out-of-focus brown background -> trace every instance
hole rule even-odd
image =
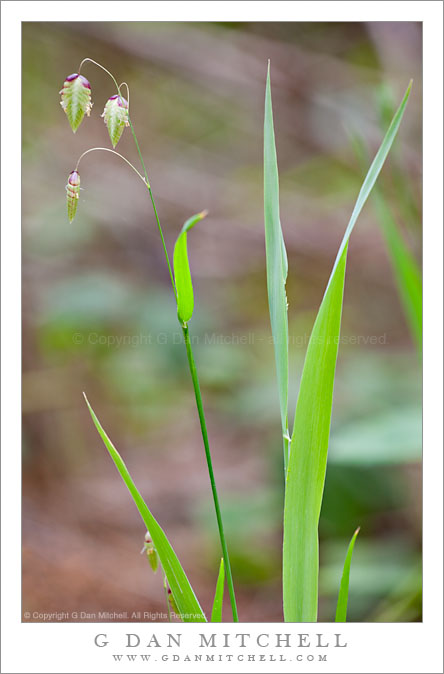
[[[129,83],[131,115],[139,138],[170,252],[184,219],[206,207],[211,214],[188,237],[197,308],[191,322],[215,468],[230,547],[241,621],[281,621],[281,556],[283,484],[278,402],[266,296],[262,172],[263,99],[267,60],[271,58],[274,113],[281,186],[281,216],[289,258],[289,303],[292,419],[306,342],[364,173],[350,144],[350,133],[359,133],[375,152],[387,120],[412,77],[415,84],[401,130],[380,183],[407,242],[419,261],[421,238],[421,25],[412,23],[25,23],[23,31],[23,608],[37,621],[44,612],[67,612],[65,619],[98,619],[98,612],[165,612],[161,575],[154,576],[141,550],[145,528],[93,426],[81,394],[85,390],[102,423],[124,457],[146,501],[166,531],[205,610],[210,611],[220,555],[207,473],[184,347],[179,341],[175,305],[148,195],[130,169],[116,157],[97,151],[81,161],[82,190],[76,220],[68,225],[64,187],[79,155],[91,146],[111,146],[100,114],[107,98],[116,92],[107,74],[88,63],[81,72],[92,82],[93,111],[74,136],[59,103],[58,90],[87,55]],[[355,621],[412,621],[421,619],[421,454],[420,365],[402,310],[375,211],[367,204],[350,243],[342,332],[347,342],[340,346],[327,480],[321,523],[320,620],[332,620],[346,546],[357,524],[362,526],[352,566],[349,618]],[[128,129],[116,148],[137,165],[137,155]]]

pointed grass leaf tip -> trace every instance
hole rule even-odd
[[[120,139],[124,129],[129,123],[128,103],[125,98],[117,94],[110,97],[106,103],[103,114],[101,115],[104,119],[104,122],[107,127],[111,142],[114,148],[115,148]]]
[[[66,78],[60,92],[62,99],[60,103],[67,116],[68,120],[73,131],[75,134],[83,119],[85,114],[89,117],[92,106],[91,97],[91,87],[89,81],[84,77],[77,73],[73,73]]]
[[[335,622],[346,622],[349,591],[350,571],[353,552],[356,539],[360,531],[360,526],[355,531],[348,547],[344,564],[338,597],[336,614],[335,618]]]
[[[222,616],[223,602],[224,592],[225,578],[224,563],[223,558],[221,558],[218,577],[217,580],[216,589],[211,616],[211,622],[222,622]]]
[[[80,174],[75,170],[69,174],[68,178],[68,182],[66,186],[67,202],[67,209],[69,221],[71,224],[74,219],[76,213],[80,190]]]

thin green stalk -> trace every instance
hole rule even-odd
[[[228,587],[234,622],[238,622],[238,616],[231,569],[226,541],[224,531],[217,490],[215,480],[203,407],[198,377],[189,336],[188,327],[182,327],[186,346],[190,372],[192,378],[199,418],[213,497],[220,539],[226,572],[227,583]],[[128,117],[131,131],[137,150],[150,195],[152,205],[159,231],[175,297],[177,302],[177,292],[170,262],[163,233],[146,169],[140,148],[131,119]]]
[[[222,550],[227,581],[234,622],[238,622],[238,616],[231,570],[227,546],[224,531],[218,496],[213,469],[205,418],[198,377],[189,336],[189,330],[187,326],[182,326],[183,333],[187,351],[188,361],[194,389],[196,402],[201,428],[210,480],[214,503]]]
[[[185,340],[190,371],[193,383],[199,418],[213,497],[220,539],[226,571],[227,582],[232,610],[234,622],[238,622],[238,616],[231,569],[223,526],[217,490],[214,475],[204,412],[198,377],[189,336],[188,327],[182,327]],[[163,233],[146,169],[134,128],[129,115],[128,117],[130,127],[145,177],[151,200],[154,213],[158,227],[175,297],[177,302],[177,292],[175,283]]]
[[[130,116],[128,114],[128,119],[133,138],[135,143],[141,164],[145,177],[150,196],[153,209],[162,243],[163,249],[169,272],[173,290],[176,299],[177,301],[177,293],[171,266],[162,228],[160,222],[157,211],[150,183],[140,148]]]
[[[167,608],[168,622],[172,622],[170,603],[168,595],[167,578],[162,568],[163,578],[164,592],[166,604]]]
[[[189,336],[188,327],[182,327],[186,346],[190,372],[192,378],[205,451],[216,515],[220,539],[226,571],[227,582],[232,610],[234,622],[238,622],[238,616],[230,563],[223,525],[215,479],[214,475],[204,412],[198,377]],[[145,177],[159,231],[175,297],[177,302],[177,291],[163,233],[146,169],[131,119],[128,117],[129,123]]]
[[[208,468],[213,496],[221,544],[223,554],[227,580],[234,621],[238,623],[238,616],[230,565],[217,492],[213,470],[205,419],[197,372],[189,339],[188,328],[182,326],[186,343],[189,366],[194,388]],[[128,121],[140,161],[149,193],[169,272],[172,286],[176,301],[178,296],[171,265],[160,221],[146,168],[131,118],[128,113]],[[87,57],[81,63],[78,70],[79,74],[83,63],[88,61],[94,64],[106,72],[112,79],[120,96],[121,96],[120,86],[112,73],[105,68],[99,63]],[[129,87],[125,82],[127,88],[129,100]]]

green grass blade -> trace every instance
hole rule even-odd
[[[360,529],[358,526],[349,544],[344,564],[338,597],[335,622],[346,622],[349,588],[350,570],[353,551],[356,539]]]
[[[405,242],[381,190],[376,186],[371,200],[377,214],[389,256],[398,292],[411,333],[420,355],[422,351],[422,281],[420,268]],[[357,155],[363,164],[367,155],[363,141],[355,136],[352,140]]]
[[[174,551],[161,527],[151,513],[135,485],[126,466],[117,450],[103,429],[88,400],[84,394],[92,418],[95,426],[131,495],[134,501],[147,529],[150,533],[153,542],[158,554],[178,609],[184,622],[206,622],[205,616],[183,569]]]
[[[334,265],[312,332],[307,350],[296,408],[286,480],[284,515],[283,578],[284,617],[287,622],[315,622],[317,617],[319,557],[318,552],[318,526],[324,487],[332,406],[334,380],[340,331],[346,261],[349,238],[358,217],[382,167],[398,130],[410,92],[410,83],[403,100],[393,119],[364,181],[337,255]]]
[[[284,516],[283,580],[284,594],[284,617],[287,622],[315,622],[317,618],[318,576],[319,565],[318,556],[318,525],[325,475],[333,393],[334,378],[340,330],[341,314],[347,251],[347,246],[343,252],[320,309],[311,335],[302,376],[290,449],[285,498]]]
[[[264,135],[264,210],[268,298],[272,333],[274,345],[279,397],[282,430],[284,438],[284,464],[286,469],[288,454],[288,429],[288,324],[286,291],[285,287],[288,269],[287,258],[279,214],[279,184],[273,120],[270,78],[270,67],[268,67],[265,102]]]
[[[185,222],[175,244],[173,262],[175,280],[175,284],[177,295],[177,302],[178,316],[181,323],[185,324],[191,319],[194,308],[194,299],[192,282],[189,264],[187,246],[187,233],[194,225],[205,217],[207,213],[204,211],[193,216]]]
[[[225,577],[224,568],[224,562],[222,557],[220,564],[219,572],[217,581],[215,594],[212,611],[211,618],[211,622],[222,622],[222,613],[224,590]]]

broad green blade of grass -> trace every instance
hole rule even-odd
[[[208,212],[204,211],[193,216],[185,222],[175,244],[173,262],[177,300],[178,318],[182,324],[186,324],[192,316],[194,308],[194,299],[192,282],[189,264],[187,246],[187,233],[194,225],[205,217]]]
[[[159,557],[181,617],[184,622],[206,622],[205,616],[183,569],[174,551],[161,527],[151,513],[135,485],[122,458],[103,429],[88,400],[84,394],[85,399],[95,426],[131,495],[150,535]]]
[[[264,211],[268,300],[275,355],[284,450],[284,465],[286,470],[288,461],[288,324],[286,291],[285,287],[288,269],[287,258],[279,214],[279,181],[274,132],[269,65],[268,69],[265,102],[264,135]]]
[[[376,185],[371,200],[375,209],[382,230],[393,271],[398,291],[410,331],[418,349],[420,356],[422,352],[422,281],[420,269],[404,240],[381,190]],[[367,154],[363,141],[356,136],[351,139],[356,153],[362,164],[365,162]]]
[[[339,339],[347,252],[350,235],[383,165],[400,125],[411,89],[411,82],[394,117],[363,183],[336,258],[333,268],[310,338],[303,369],[295,415],[286,480],[284,515],[283,582],[284,618],[290,622],[315,622],[317,618],[319,560],[318,549],[318,526],[324,486],[330,428],[334,381]]]
[[[338,597],[335,622],[346,622],[349,588],[350,570],[353,551],[356,539],[360,529],[358,526],[349,544],[344,564]]]
[[[222,622],[222,610],[223,606],[224,586],[225,581],[224,562],[222,557],[220,564],[219,572],[217,581],[215,594],[212,611],[211,618],[211,622]]]

